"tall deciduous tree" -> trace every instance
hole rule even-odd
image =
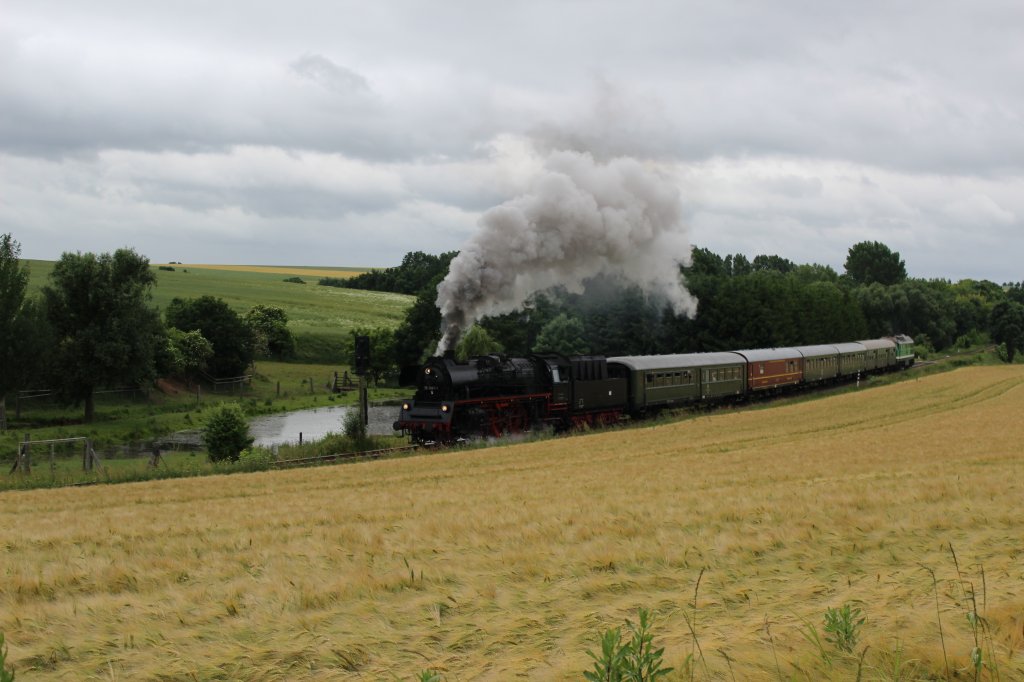
[[[288,318],[284,310],[280,307],[258,304],[247,312],[244,319],[251,329],[256,342],[256,348],[261,350],[270,357],[281,360],[295,356],[295,343],[293,335],[287,326]]]
[[[252,330],[236,312],[222,299],[207,295],[194,299],[174,298],[165,310],[167,325],[186,332],[198,330],[213,346],[214,356],[208,360],[208,371],[216,377],[240,377],[253,362],[255,342]]]
[[[847,258],[844,265],[846,273],[854,282],[864,285],[875,283],[886,285],[892,285],[902,283],[907,277],[906,267],[898,252],[894,252],[885,244],[875,241],[864,241],[856,244],[849,249]]]
[[[111,254],[65,253],[56,264],[43,291],[47,317],[53,329],[55,341],[52,357],[53,378],[59,399],[68,404],[84,404],[84,419],[88,422],[94,418],[94,392],[96,388],[117,383],[140,383],[151,380],[155,374],[155,352],[163,334],[158,311],[149,307],[152,286],[157,282],[147,259],[130,249],[120,249]]]
[[[486,329],[479,325],[476,325],[462,336],[455,350],[458,360],[465,360],[471,357],[501,353],[505,350],[502,345],[491,336]]]
[[[553,319],[544,326],[537,338],[534,348],[535,352],[549,352],[560,353],[564,355],[580,355],[586,353],[588,349],[584,340],[584,325],[580,320],[563,313]]]
[[[1005,344],[1007,352],[1007,361],[1013,363],[1017,350],[1024,350],[1024,305],[1013,301],[1004,301],[995,305],[992,310],[990,320],[990,331],[991,337],[996,343]]]
[[[172,359],[169,371],[180,376],[186,380],[187,387],[191,388],[192,382],[200,372],[206,370],[207,364],[214,354],[213,345],[197,330],[185,332],[173,327],[168,330],[168,353]]]
[[[18,356],[22,341],[19,334],[19,320],[22,316],[28,281],[28,266],[20,261],[20,245],[9,233],[0,236],[0,426],[5,426],[5,397],[7,392],[18,386],[20,360]]]

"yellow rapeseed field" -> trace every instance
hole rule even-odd
[[[976,638],[967,615],[976,608],[982,679],[1024,680],[1024,368],[983,366],[817,400],[743,411],[727,410],[682,421],[538,442],[309,470],[0,494],[0,621],[19,680],[251,679],[256,680],[408,679],[430,667],[449,680],[580,679],[601,631],[635,618],[638,606],[655,611],[654,634],[678,680],[701,680],[856,679],[942,679],[957,672],[967,680]],[[823,613],[852,602],[866,617],[853,654],[839,654],[825,638]]]
[[[242,265],[208,264],[183,264],[177,263],[173,267],[241,272],[292,275],[300,276],[346,278],[353,277],[365,271],[356,269],[321,268],[298,266],[294,267],[286,266]],[[157,265],[170,265],[168,264],[153,264]]]

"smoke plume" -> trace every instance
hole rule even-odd
[[[649,293],[663,296],[678,315],[694,316],[697,302],[682,284],[678,265],[689,263],[691,247],[681,218],[682,208],[678,190],[668,177],[632,158],[618,158],[599,163],[587,152],[557,151],[550,154],[527,193],[488,210],[481,218],[479,229],[451,263],[448,276],[439,284],[437,304],[442,316],[442,337],[436,354],[455,348],[461,335],[483,316],[504,314],[519,309],[532,294],[560,285],[574,293],[582,293],[584,282],[600,274],[618,276],[636,284]]]

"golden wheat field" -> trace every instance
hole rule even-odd
[[[411,679],[427,667],[440,671],[446,680],[580,679],[601,631],[635,618],[639,606],[654,610],[654,635],[676,680],[843,679],[974,679],[970,653],[977,646],[967,613],[976,610],[982,679],[1024,680],[1024,367],[978,367],[808,401],[748,410],[726,410],[677,422],[528,443],[324,468],[121,485],[0,494],[0,624],[20,680],[252,679],[267,680]],[[854,654],[839,654],[823,639],[822,614],[846,602],[860,607],[865,619]],[[809,627],[821,633],[822,648],[808,635]]]
[[[290,275],[316,277],[325,277],[346,278],[353,277],[367,270],[356,268],[323,268],[300,266],[235,265],[213,264],[186,264],[178,263],[173,266],[185,268],[257,273]],[[168,266],[171,264],[153,264]]]

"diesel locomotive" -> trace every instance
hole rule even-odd
[[[728,400],[739,400],[816,384],[847,380],[863,374],[906,368],[914,363],[913,338],[901,335],[857,342],[721,352],[617,357],[538,354],[523,358],[488,355],[457,361],[452,353],[430,359],[418,370],[415,396],[404,402],[394,428],[418,443],[451,442],[478,436],[496,436],[547,427],[562,430],[575,427],[609,425],[626,418],[641,418],[666,408]]]

